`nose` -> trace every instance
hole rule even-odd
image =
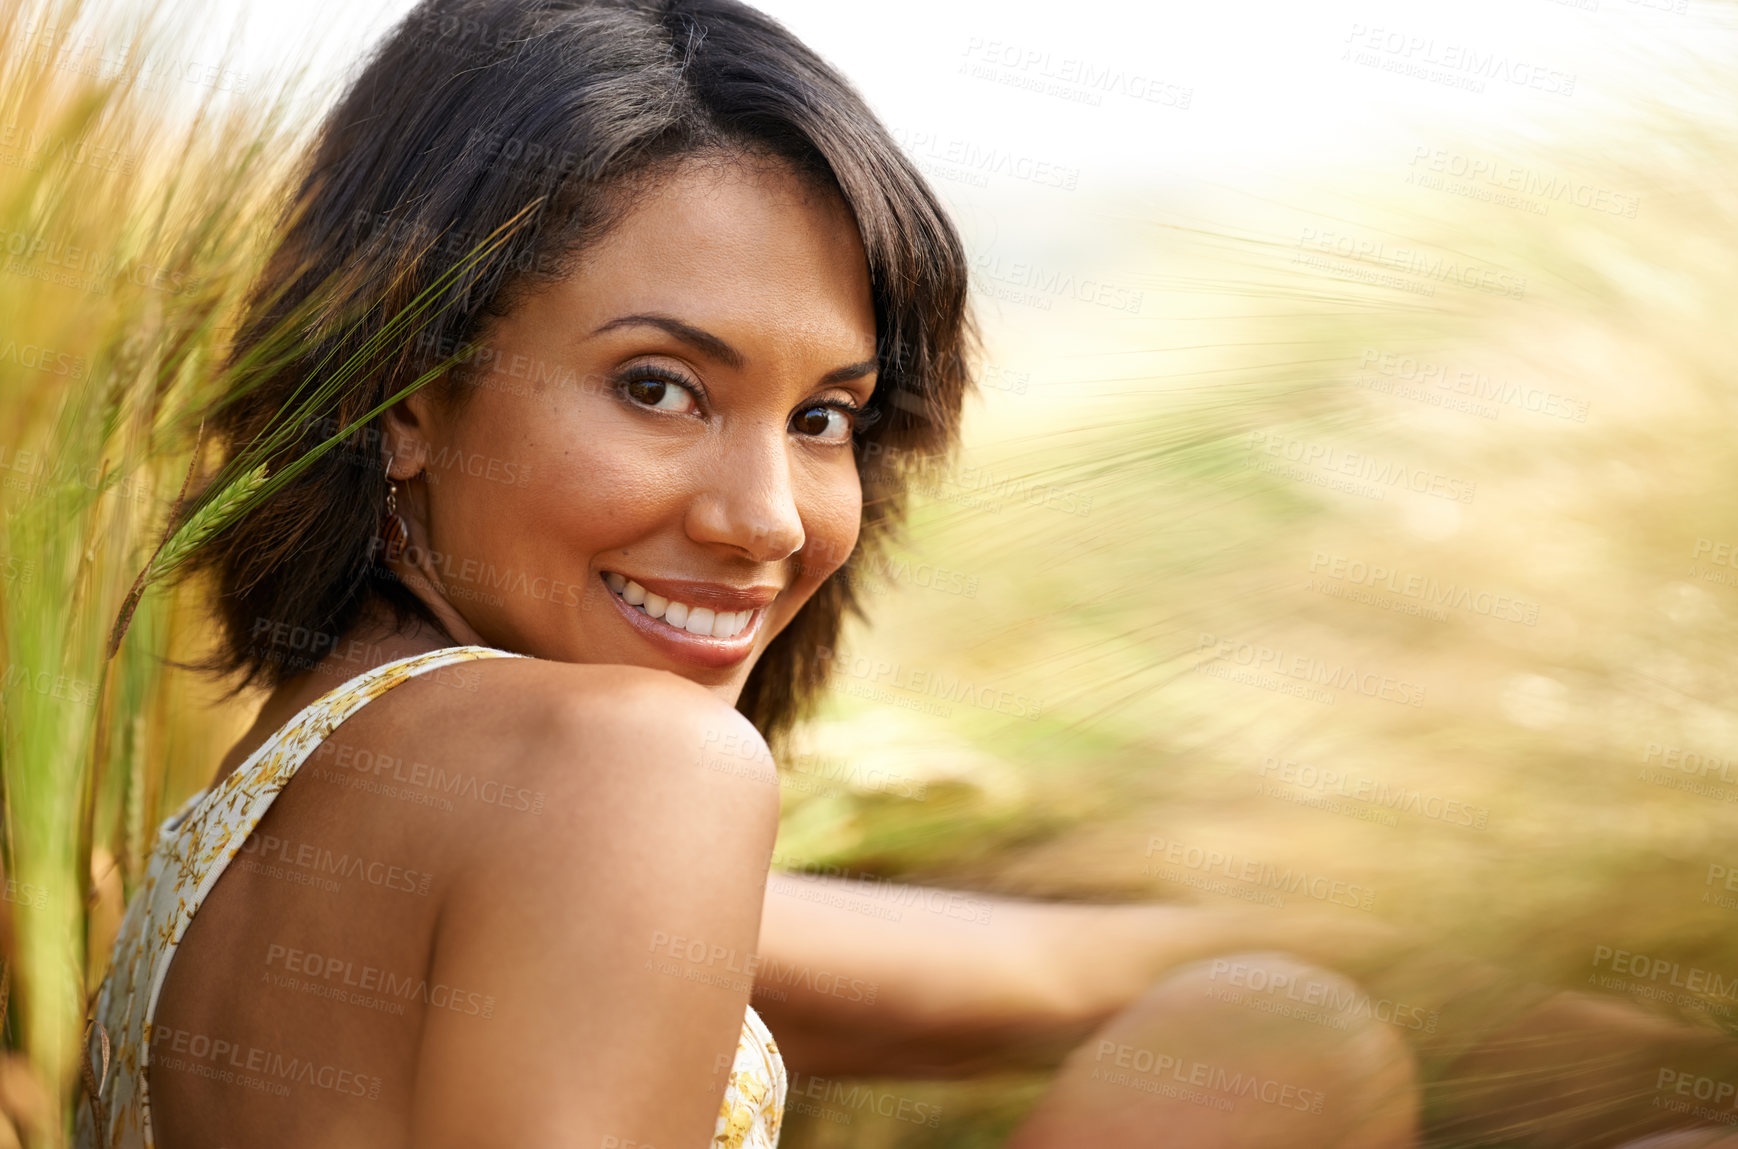
[[[727,437],[727,445],[713,462],[710,475],[689,507],[685,526],[689,537],[700,543],[729,548],[758,563],[780,562],[800,550],[806,540],[787,446],[782,426],[776,434],[741,434]]]

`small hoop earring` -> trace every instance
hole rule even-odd
[[[385,470],[388,488],[384,513],[381,523],[379,535],[384,545],[384,556],[387,562],[397,561],[402,556],[409,541],[408,527],[399,513],[397,503],[397,483],[389,477],[393,456],[389,454]]]

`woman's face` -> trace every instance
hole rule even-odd
[[[836,193],[823,193],[779,165],[745,161],[682,165],[586,254],[574,275],[527,298],[493,328],[470,400],[451,413],[426,392],[412,397],[388,415],[388,444],[412,543],[396,566],[408,587],[434,605],[455,636],[561,661],[664,668],[735,698],[760,653],[856,544],[862,497],[852,449],[853,411],[866,405],[875,382],[875,327],[866,260],[852,216]]]

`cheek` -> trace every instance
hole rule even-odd
[[[496,561],[531,570],[570,570],[575,563],[587,563],[599,550],[635,541],[678,512],[684,495],[678,467],[603,414],[566,401],[495,404],[486,410],[480,401],[462,426],[462,440],[452,451],[453,457],[496,458],[497,480],[511,464],[511,481],[493,481],[474,466],[443,481],[437,494],[437,524],[443,519],[452,533],[448,544],[467,542],[488,552]]]
[[[636,539],[679,514],[685,494],[681,468],[673,467],[656,452],[644,450],[629,438],[609,433],[609,428],[592,428],[591,433],[540,442],[537,452],[545,481],[538,493],[549,534],[557,539],[584,543],[586,550]]]
[[[805,575],[817,585],[845,563],[855,546],[861,528],[862,496],[858,475],[853,467],[830,469],[816,480],[802,509],[805,543],[804,551],[807,562]]]

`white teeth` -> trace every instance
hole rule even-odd
[[[669,625],[698,636],[725,639],[735,638],[745,630],[754,616],[754,610],[722,611],[672,601],[649,591],[638,583],[613,572],[606,572],[605,577],[612,590],[631,605],[638,606],[652,618],[661,618]]]

